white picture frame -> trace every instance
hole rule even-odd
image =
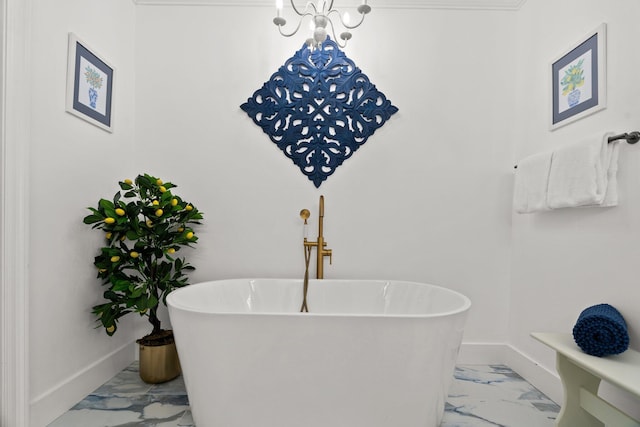
[[[600,111],[606,107],[607,98],[606,89],[606,23],[602,23],[570,48],[554,59],[550,64],[551,81],[550,86],[551,101],[550,106],[550,130],[554,130]]]
[[[66,100],[66,111],[108,132],[113,132],[113,95],[115,68],[101,56],[73,33],[68,34],[68,54]]]

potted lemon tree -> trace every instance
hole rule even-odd
[[[131,312],[147,317],[152,326],[151,333],[138,340],[140,348],[140,376],[146,383],[163,383],[181,374],[172,331],[162,329],[158,313],[160,302],[166,305],[166,297],[172,290],[188,285],[187,272],[195,268],[176,255],[181,248],[191,246],[197,242],[193,227],[199,224],[204,215],[192,204],[182,199],[171,191],[177,186],[147,174],[141,174],[134,181],[126,180],[119,182],[120,189],[111,200],[100,199],[97,207],[88,207],[91,213],[84,218],[84,223],[104,232],[105,243],[93,261],[105,289],[103,295],[106,302],[93,306],[93,312],[97,317],[98,327],[103,327],[110,337],[118,330],[118,320]]]

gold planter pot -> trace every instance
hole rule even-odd
[[[181,369],[175,343],[156,346],[150,346],[139,344],[139,356],[140,376],[143,381],[147,383],[154,384],[166,382],[175,378],[181,374]]]

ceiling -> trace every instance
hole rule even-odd
[[[372,0],[367,3],[374,8],[402,9],[409,8],[421,9],[424,8],[447,9],[503,10],[519,10],[526,0]],[[275,6],[275,0],[133,0],[135,4],[144,5],[206,5],[229,6]],[[362,3],[362,0],[339,0],[335,6],[355,6]],[[297,0],[298,3],[302,4],[304,0]]]

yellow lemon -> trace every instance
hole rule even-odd
[[[120,216],[121,216],[125,215],[125,211],[123,209],[119,208],[118,208],[116,209],[115,210],[116,214]]]
[[[120,238],[120,241],[124,241],[126,239],[126,235],[122,235]]]
[[[113,333],[115,330],[115,326],[112,325],[108,327],[107,326],[106,331],[109,333]]]
[[[170,248],[166,251],[170,254],[172,254],[176,252],[177,251],[173,248]]]
[[[159,201],[157,200],[153,200],[152,203],[152,205],[157,206],[159,205]]]
[[[104,222],[108,224],[112,224],[115,223],[115,219],[111,217],[108,217],[104,219]]]
[[[182,227],[180,227],[176,230],[181,233],[182,232],[184,231],[184,228]]]
[[[163,214],[164,213],[162,209],[158,209],[155,211],[155,215],[158,217],[161,217]]]
[[[111,232],[107,232],[105,235],[106,240],[107,239],[111,239],[112,235],[112,233]]]
[[[167,190],[164,186],[160,186],[159,188],[162,193],[166,192]]]
[[[163,181],[161,179],[157,179],[156,182],[158,186],[159,184],[159,186],[163,184]]]
[[[189,239],[193,238],[194,234],[193,232],[189,232],[186,234],[186,238]]]
[[[99,272],[102,273],[106,272],[108,270],[104,269],[99,269]]]
[[[134,259],[139,257],[139,253],[135,251],[131,251],[130,254],[131,258],[135,258]]]
[[[141,314],[145,314],[147,311],[146,307],[145,309],[140,312]]]
[[[118,256],[112,256],[110,260],[114,263],[119,261],[120,259],[120,257]]]
[[[147,227],[151,228],[152,226],[153,228],[153,222],[151,220],[147,219],[146,222]]]
[[[174,199],[171,200],[171,204],[172,206],[176,206],[178,204],[178,200],[174,198]]]
[[[131,179],[126,179],[125,178],[124,183],[131,185],[133,183]]]
[[[192,205],[187,205],[185,208],[185,210],[190,211],[194,208],[193,207]]]

